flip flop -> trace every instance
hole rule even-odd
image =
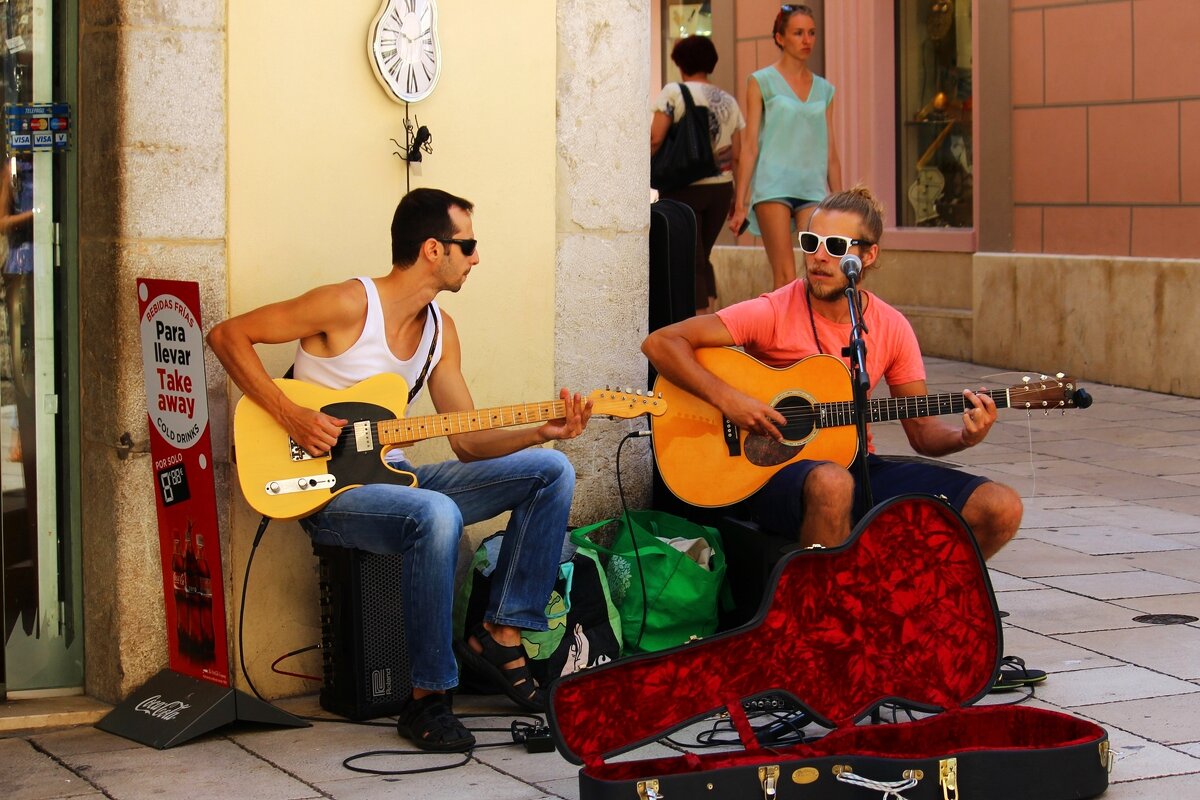
[[[443,694],[431,694],[422,698],[410,701],[401,708],[397,717],[397,731],[419,749],[432,752],[463,752],[471,750],[476,745],[476,739],[453,713],[448,695]]]
[[[543,714],[547,709],[545,692],[538,687],[529,668],[525,648],[520,645],[504,646],[499,644],[482,625],[478,625],[469,634],[481,644],[482,652],[477,653],[466,640],[454,641],[455,652],[463,663],[478,674],[488,676],[502,692],[524,709]],[[504,666],[519,659],[520,665],[513,667]]]
[[[1022,658],[1015,656],[1005,656],[1001,659],[999,672],[995,682],[989,691],[995,693],[1012,691],[1027,687],[1031,687],[1044,682],[1047,678],[1047,673],[1043,670],[1027,668]]]

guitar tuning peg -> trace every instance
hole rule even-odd
[[[1061,372],[1057,372],[1059,373],[1056,373],[1056,378],[1062,380],[1065,376],[1065,374]]]
[[[1030,382],[1031,378],[1028,376],[1023,376],[1022,378],[1022,382],[1026,384]]]
[[[1048,376],[1043,374],[1041,374],[1039,379],[1042,380],[1047,380],[1048,378]]]
[[[624,390],[624,394],[628,394],[632,393],[632,392],[631,388],[627,386]]]
[[[636,391],[636,395],[638,396],[642,396],[643,392],[640,388]]]

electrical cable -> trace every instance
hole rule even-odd
[[[640,556],[640,549],[637,544],[632,519],[626,501],[622,482],[620,461],[622,448],[628,439],[649,435],[649,430],[637,430],[626,434],[618,443],[615,466],[619,498],[622,509],[622,517],[630,531],[630,537],[637,566],[642,598],[642,617],[637,638],[633,645],[633,649],[638,649],[646,628],[648,612],[648,601],[643,568]]]
[[[271,664],[271,670],[277,674],[308,680],[320,682],[324,680],[323,676],[314,676],[278,669],[277,665],[282,661],[288,658],[313,650],[317,650],[321,649],[321,644],[315,644],[294,650],[279,657]]]
[[[260,542],[271,520],[265,514],[260,522],[247,561],[243,581],[238,619],[238,644],[239,662],[243,676],[255,697],[264,702],[269,703],[258,691],[251,679],[246,666],[243,634],[247,592],[250,573],[254,557]]]
[[[343,759],[343,766],[350,771],[379,775],[409,775],[447,770],[466,765],[476,749],[506,747],[523,742],[528,752],[541,752],[546,750],[536,750],[530,745],[535,731],[539,740],[550,735],[542,717],[523,713],[496,712],[458,714],[459,719],[509,717],[516,717],[510,728],[467,728],[472,732],[510,732],[512,742],[477,744],[463,753],[441,754],[424,750],[377,750],[357,754]],[[252,564],[259,545],[271,520],[265,514],[259,523],[246,564],[243,580],[238,618],[238,647],[241,672],[252,693],[262,702],[272,705],[256,688],[246,667],[243,630],[248,587]],[[462,759],[449,764],[405,770],[378,770],[352,765],[360,759],[385,755],[461,755]],[[292,715],[301,719],[314,722],[350,724],[395,729],[396,720],[391,717],[387,723],[370,720],[350,720],[346,718],[304,715]],[[312,680],[324,680],[322,678],[279,670],[275,667],[285,659],[315,649],[319,649],[321,645],[310,645],[280,656],[272,664],[272,670],[280,674]],[[518,739],[518,731],[528,728],[529,732]]]

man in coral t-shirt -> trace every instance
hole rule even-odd
[[[769,366],[782,367],[819,352],[838,356],[850,337],[851,321],[844,293],[849,282],[840,269],[840,257],[851,251],[861,259],[865,276],[877,262],[883,225],[881,206],[866,188],[857,188],[828,196],[819,204],[799,242],[805,253],[806,275],[781,288],[710,315],[696,316],[653,332],[641,346],[662,377],[713,405],[741,429],[782,440],[780,428],[787,421],[775,408],[749,395],[702,366],[695,356],[696,348],[738,346]],[[833,462],[804,460],[784,466],[748,502],[757,521],[776,532],[796,531],[803,545],[835,546],[848,539],[853,521],[865,513],[859,492],[857,508],[855,475]],[[1020,496],[1010,487],[947,467],[922,463],[888,461],[875,455],[868,435],[868,466],[874,502],[913,492],[944,496],[968,521],[985,558],[990,558],[1015,536],[1024,513]],[[902,314],[873,294],[860,290],[867,354],[866,371],[874,383],[885,377],[893,397],[927,395],[925,371],[916,335]],[[942,457],[981,443],[996,420],[997,408],[989,395],[964,391],[968,406],[957,427],[936,416],[903,419],[902,424],[912,448],[923,456]]]

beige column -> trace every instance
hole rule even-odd
[[[650,58],[649,0],[605,4],[603,14],[589,0],[560,0],[557,4],[559,49],[557,113],[558,121],[558,179],[555,370],[558,383],[573,387],[615,386],[646,389],[646,362],[639,349],[648,326],[649,114],[646,96]],[[620,513],[616,489],[616,456],[618,441],[631,430],[647,425],[643,418],[631,422],[596,419],[586,435],[561,446],[577,470],[578,481],[572,523],[579,524]],[[634,439],[625,444],[621,457],[622,479],[630,507],[643,507],[649,499],[649,439]]]
[[[82,183],[80,241],[82,436],[81,446],[86,691],[93,696],[114,703],[166,665],[167,658],[159,549],[151,475],[134,278],[139,276],[200,281],[204,320],[223,318],[226,299],[225,10],[224,0],[198,0],[185,4],[149,4],[135,0],[80,4],[80,89],[78,142]],[[225,397],[209,395],[214,427],[224,428]],[[209,389],[222,386],[215,360],[206,365]]]

